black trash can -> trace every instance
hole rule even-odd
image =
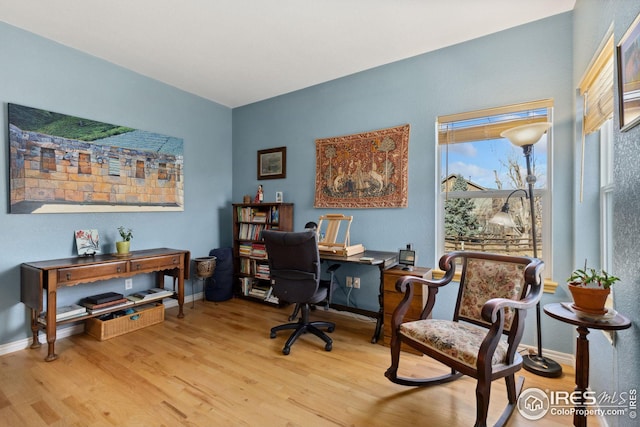
[[[206,279],[205,286],[205,298],[209,301],[225,301],[233,298],[233,267],[232,248],[223,248],[211,249],[209,256],[216,256],[216,267],[213,276]]]

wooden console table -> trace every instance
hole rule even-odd
[[[576,341],[576,366],[575,370],[576,386],[575,391],[580,394],[575,406],[575,410],[573,418],[574,426],[579,427],[587,427],[587,418],[585,412],[586,408],[584,394],[587,390],[589,385],[589,344],[587,336],[590,332],[589,329],[594,329],[610,331],[615,331],[627,329],[631,326],[631,321],[623,315],[616,313],[614,317],[605,321],[598,321],[582,319],[569,309],[564,307],[561,303],[552,303],[544,306],[544,312],[551,317],[560,321],[576,326],[578,334]]]
[[[58,323],[64,323],[97,316],[89,314],[72,320],[56,322],[57,289],[65,287],[122,277],[129,277],[139,274],[156,272],[156,287],[164,287],[164,276],[171,276],[178,281],[177,297],[179,308],[178,318],[183,318],[184,290],[184,280],[189,278],[190,251],[161,248],[130,252],[131,256],[125,257],[110,255],[99,255],[92,257],[78,257],[25,263],[21,264],[21,302],[31,309],[31,325],[33,336],[32,348],[40,347],[38,336],[39,329],[44,326],[38,321],[44,307],[46,311],[46,332],[48,347],[48,354],[45,360],[50,361],[57,359],[54,349],[56,338],[56,327]],[[46,306],[42,303],[46,295]]]

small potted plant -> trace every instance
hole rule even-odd
[[[585,262],[585,267],[581,269],[576,269],[568,279],[568,287],[572,295],[576,309],[593,314],[603,314],[607,312],[604,307],[612,285],[621,279],[617,277],[609,274],[603,270],[599,271],[593,268],[588,268]]]
[[[120,235],[123,241],[116,242],[116,247],[117,253],[121,255],[125,255],[129,253],[130,247],[130,242],[133,237],[132,230],[130,228],[125,230],[124,226],[119,226],[118,229]]]

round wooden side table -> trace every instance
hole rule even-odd
[[[578,402],[576,404],[573,420],[576,427],[583,427],[587,425],[586,410],[584,399],[584,394],[587,390],[589,383],[589,343],[587,337],[589,333],[589,329],[597,329],[610,331],[628,329],[631,325],[630,319],[618,313],[614,316],[606,320],[591,320],[578,317],[570,308],[563,305],[563,303],[552,303],[544,306],[544,312],[551,317],[560,321],[577,326],[576,351],[576,361],[575,376],[576,386],[575,391],[580,393]]]

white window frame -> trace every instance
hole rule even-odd
[[[553,166],[553,124],[547,133],[547,148],[546,183],[545,188],[535,188],[534,193],[542,198],[542,225],[541,236],[543,244],[537,255],[545,262],[544,277],[549,278],[553,275],[553,246],[552,239],[553,219],[552,212]],[[438,265],[438,261],[445,251],[444,244],[445,240],[444,223],[444,205],[446,194],[442,189],[441,183],[443,175],[442,167],[443,145],[438,143],[438,122],[436,118],[435,127],[436,140],[435,149],[435,157],[436,167],[435,192],[437,199],[435,216],[436,220],[435,246],[436,248],[434,265]],[[506,198],[514,189],[490,191],[484,194],[489,197],[496,197],[500,196]],[[547,121],[554,123],[553,113],[554,109],[552,104],[547,111]],[[521,165],[525,165],[525,158],[523,153]],[[491,115],[487,109],[487,116]]]
[[[609,272],[613,270],[613,195],[614,191],[613,168],[614,164],[613,135],[613,118],[610,118],[600,127],[600,217],[601,263],[602,269]]]

